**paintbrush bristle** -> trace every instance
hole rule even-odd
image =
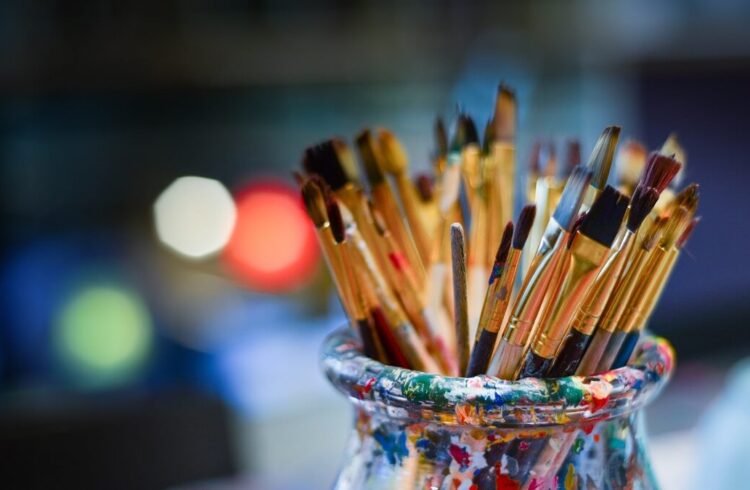
[[[495,260],[496,263],[503,264],[506,262],[509,252],[511,245],[514,232],[514,227],[512,221],[509,221],[506,225],[503,232],[501,240],[496,253]]]
[[[338,203],[335,199],[331,199],[327,205],[327,214],[333,236],[336,243],[342,243],[346,237],[344,220]]]
[[[355,139],[357,147],[365,172],[365,174],[370,185],[373,186],[380,184],[385,181],[385,176],[383,172],[382,165],[383,159],[378,146],[369,129],[365,129],[358,134]]]
[[[406,172],[408,168],[408,158],[405,150],[403,146],[396,136],[390,131],[386,129],[378,129],[378,139],[383,159],[384,171],[394,175],[397,175]]]
[[[579,214],[571,227],[569,234],[567,243],[567,247],[570,247],[575,239],[579,230],[586,219],[589,212],[584,211]]]
[[[494,114],[493,119],[495,141],[504,142],[513,142],[515,138],[516,128],[516,99],[515,95],[507,85],[501,83],[498,88]]]
[[[307,213],[317,228],[324,226],[327,220],[326,215],[326,201],[323,192],[317,182],[312,179],[308,179],[302,186],[301,192],[303,200]]]
[[[682,165],[679,161],[674,158],[658,152],[652,152],[648,158],[642,181],[645,186],[656,188],[660,193],[664,191],[675,176],[679,171]]]
[[[674,204],[678,206],[685,206],[689,211],[694,212],[697,208],[700,195],[700,187],[696,182],[688,186],[677,195],[674,200]]]
[[[685,206],[678,206],[668,218],[663,230],[663,235],[660,242],[661,246],[667,249],[673,246],[681,236],[690,223],[691,221],[691,213]]]
[[[437,149],[436,149],[438,156],[443,157],[447,156],[448,150],[448,137],[446,128],[443,119],[437,116],[435,123],[435,137]]]
[[[356,183],[358,179],[357,177],[356,166],[347,145],[342,141],[335,138],[307,148],[304,153],[303,160],[303,167],[308,174],[317,174],[321,176],[333,190],[337,190],[351,182]]]
[[[691,220],[691,221],[675,244],[678,249],[682,249],[692,234],[695,228],[700,221],[702,217],[697,217]]]
[[[579,165],[573,171],[566,184],[558,204],[553,215],[556,222],[565,230],[570,231],[584,197],[585,192],[592,178],[592,170]]]
[[[681,183],[684,172],[684,167],[687,160],[687,156],[685,150],[679,142],[676,133],[672,132],[665,141],[660,150],[660,153],[667,155],[674,155],[675,159],[682,163],[682,167],[673,181],[673,186],[678,187]]]
[[[432,201],[434,197],[434,189],[433,182],[429,175],[425,174],[420,174],[416,176],[415,183],[416,188],[419,196],[422,202],[427,203]]]
[[[532,204],[523,207],[519,215],[513,238],[512,247],[517,250],[522,250],[525,245],[536,215],[536,206]]]
[[[491,149],[492,142],[494,141],[494,127],[493,122],[490,118],[486,123],[484,130],[482,142],[482,152],[486,155],[490,153]]]
[[[597,189],[601,190],[606,186],[620,133],[620,127],[616,126],[608,126],[603,132],[597,141],[588,162],[587,166],[592,170],[593,174],[591,185]]]
[[[610,247],[618,232],[628,205],[628,198],[611,186],[607,185],[602,192],[594,202],[582,224],[579,230],[581,234],[585,235],[603,245]]]
[[[630,210],[627,222],[627,227],[630,231],[635,232],[639,228],[643,221],[649,214],[654,207],[659,198],[660,194],[659,190],[651,187],[646,187],[642,185],[638,185],[632,196],[630,204]]]
[[[462,119],[463,131],[465,135],[465,140],[463,146],[474,145],[479,146],[480,142],[477,128],[472,117],[465,113]]]

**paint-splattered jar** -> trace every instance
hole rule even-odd
[[[324,344],[321,363],[330,381],[351,399],[355,407],[355,428],[348,445],[344,466],[333,487],[337,489],[545,489],[657,489],[646,451],[641,410],[665,385],[673,367],[673,352],[667,341],[650,337],[641,344],[635,360],[630,366],[592,377],[571,377],[554,380],[527,379],[509,382],[486,376],[467,378],[446,377],[386,366],[362,355],[354,338],[344,329],[331,335]]]

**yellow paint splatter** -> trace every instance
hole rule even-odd
[[[575,474],[575,468],[573,464],[569,463],[565,479],[564,486],[565,490],[577,490],[577,480]]]

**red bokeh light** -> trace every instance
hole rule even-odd
[[[299,192],[285,183],[277,181],[263,181],[250,184],[236,194],[237,214],[235,228],[223,254],[224,260],[234,274],[251,287],[268,292],[285,292],[305,284],[315,272],[318,261],[319,252],[314,230],[306,214]]]

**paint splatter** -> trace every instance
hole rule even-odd
[[[575,453],[576,454],[580,454],[584,447],[584,440],[581,438],[577,438],[574,443],[573,447],[572,448]]]
[[[522,451],[526,451],[530,447],[530,443],[528,441],[524,440],[519,443],[519,450]]]
[[[471,464],[471,458],[469,452],[464,448],[458,445],[452,444],[449,449],[449,451],[454,460],[458,463],[462,471],[469,467]]]
[[[498,474],[496,477],[496,490],[520,490],[520,483],[506,475]]]
[[[573,464],[569,462],[564,483],[565,490],[577,490],[577,479],[575,473],[575,468]]]
[[[384,430],[379,428],[373,434],[374,439],[379,443],[390,464],[402,464],[403,459],[408,456],[408,449],[406,445],[406,431],[399,432],[397,436],[392,433],[388,433]]]

